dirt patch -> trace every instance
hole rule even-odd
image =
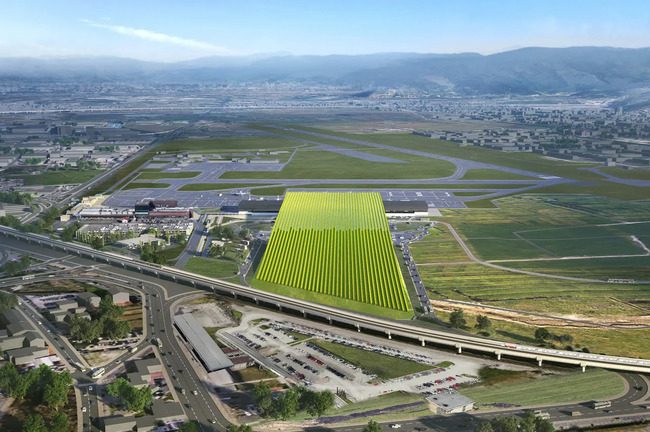
[[[538,327],[565,327],[569,328],[618,329],[637,329],[650,327],[650,316],[646,315],[642,316],[609,317],[587,318],[576,315],[568,316],[554,315],[534,313],[497,308],[477,304],[473,305],[441,300],[431,300],[430,303],[434,308],[445,311],[450,312],[456,309],[460,309],[467,313],[475,315],[479,314],[488,316],[490,318]]]

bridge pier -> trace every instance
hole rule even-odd
[[[282,311],[282,305],[278,303],[279,304],[276,304],[280,312]]]
[[[356,324],[357,332],[361,332],[361,328],[359,324]]]
[[[543,362],[543,359],[541,357],[537,357],[536,360],[538,363],[538,367],[541,367]]]
[[[253,299],[256,305],[259,305],[259,301],[255,296]]]
[[[495,353],[497,357],[497,361],[498,359],[500,362],[502,354],[500,351],[496,351]]]
[[[423,348],[425,345],[425,341],[424,339],[420,339],[421,345]]]
[[[387,334],[388,339],[391,340],[392,340],[392,336],[390,331],[388,331]]]
[[[303,319],[304,318],[308,317],[307,316],[307,314],[305,310],[300,311],[302,312]]]
[[[234,299],[237,299],[238,296],[236,292],[235,291],[231,291],[231,293]],[[214,287],[212,287],[213,289],[214,292]]]
[[[462,354],[462,345],[458,344],[454,346],[457,348],[457,352],[458,354]]]
[[[580,366],[583,373],[586,371],[586,365],[585,363],[581,363]]]

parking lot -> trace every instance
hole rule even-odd
[[[257,320],[244,323],[234,329],[223,330],[263,358],[273,363],[273,369],[279,368],[283,375],[317,390],[343,391],[350,401],[361,401],[392,392],[401,391],[412,393],[419,393],[425,396],[454,391],[460,384],[474,382],[482,363],[474,359],[413,347],[407,350],[402,347],[394,346],[394,342],[377,343],[364,336],[354,338],[286,320]],[[342,359],[313,343],[320,340],[411,361],[430,366],[428,370],[387,380],[382,379]]]

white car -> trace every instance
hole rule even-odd
[[[396,424],[392,424],[389,426],[393,429],[397,429],[401,428],[401,424],[400,424],[394,423]]]
[[[82,412],[85,413],[87,412],[87,408],[86,407],[82,407]]]
[[[192,394],[196,396],[197,394],[198,396],[198,391],[197,390],[193,390],[192,393]]]

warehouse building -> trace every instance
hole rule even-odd
[[[212,372],[232,367],[233,363],[223,351],[219,347],[212,338],[191,314],[182,314],[174,316],[174,322],[182,337],[192,346],[193,350],[208,372]]]
[[[423,200],[383,200],[386,215],[390,217],[415,216],[429,216],[429,210],[427,202]],[[273,216],[278,214],[284,200],[245,200],[240,202],[236,212],[241,215],[269,216]],[[221,210],[228,213],[234,212],[233,206],[224,206]]]

